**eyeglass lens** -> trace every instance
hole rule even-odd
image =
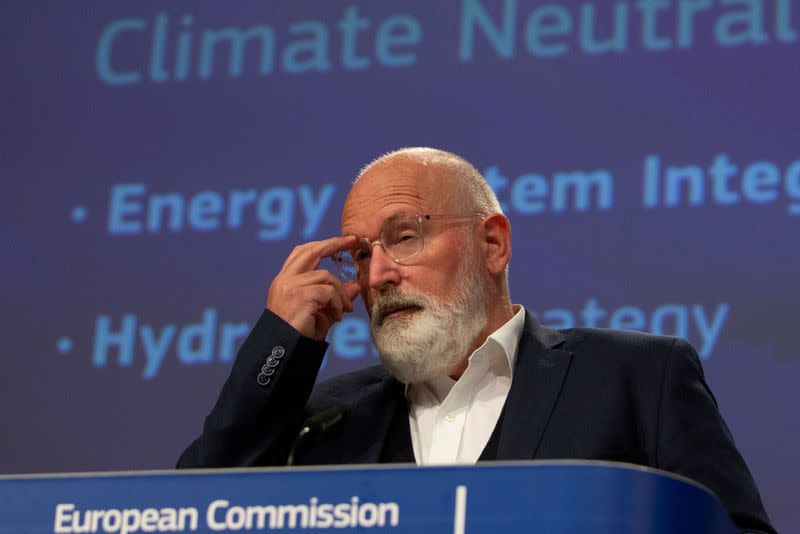
[[[420,252],[423,246],[423,239],[421,231],[419,218],[410,216],[396,219],[385,225],[379,236],[379,243],[390,257],[399,262],[409,258]],[[374,244],[364,240],[359,242],[359,246],[350,250],[340,252],[335,259],[340,272],[347,280],[355,280],[367,276],[372,250]]]

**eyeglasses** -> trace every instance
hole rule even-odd
[[[331,258],[336,265],[343,278],[349,281],[356,281],[368,276],[373,246],[379,244],[389,257],[399,264],[417,255],[423,250],[425,234],[423,230],[423,223],[434,220],[448,220],[466,222],[478,217],[485,218],[484,214],[477,213],[468,215],[422,215],[416,216],[404,215],[389,219],[384,225],[377,240],[371,241],[364,237],[358,237],[358,243],[354,248],[338,252]]]

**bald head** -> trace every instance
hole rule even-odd
[[[479,171],[467,160],[453,153],[434,148],[424,147],[408,147],[389,152],[375,159],[363,168],[356,179],[353,188],[365,177],[379,177],[403,172],[419,177],[417,185],[425,189],[431,188],[443,194],[441,208],[451,212],[466,213],[503,213],[494,192]]]
[[[510,226],[491,187],[472,164],[456,154],[433,148],[416,147],[396,150],[383,155],[364,167],[354,182],[342,209],[342,233],[361,236],[371,240],[377,239],[385,223],[398,215],[483,215],[482,222],[476,225],[466,225],[454,220],[450,226],[459,237],[457,248],[464,253],[466,245],[475,246],[471,249],[475,254],[466,261],[484,262],[497,294],[505,303],[508,299],[508,260],[510,256]]]

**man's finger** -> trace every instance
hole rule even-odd
[[[309,271],[300,273],[293,276],[292,279],[295,285],[309,285],[324,284],[331,285],[337,288],[337,290],[341,290],[342,282],[338,277],[329,271],[324,269],[316,269]]]
[[[342,284],[342,289],[345,296],[344,301],[345,310],[349,312],[353,312],[353,302],[361,292],[361,286],[358,282],[353,281]]]
[[[334,287],[339,293],[342,300],[345,304],[346,311],[351,311],[351,309],[347,309],[353,299],[353,295],[345,290],[343,282],[329,271],[322,269],[316,269],[311,271],[298,274],[293,277],[294,283],[299,286],[326,285]]]
[[[356,237],[351,235],[346,236],[339,236],[319,241],[306,243],[295,248],[287,259],[282,270],[287,273],[293,274],[310,271],[317,268],[321,259],[332,256],[337,252],[353,247],[356,242]]]
[[[342,297],[338,290],[332,286],[326,285],[314,286],[314,293],[312,298],[317,302],[319,308],[319,312],[325,314],[335,322],[341,320],[344,306]]]

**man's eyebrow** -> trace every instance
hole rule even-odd
[[[382,228],[389,224],[394,222],[402,218],[413,217],[416,215],[404,211],[400,211],[393,214],[388,217],[384,220],[382,224]]]
[[[400,219],[410,217],[416,217],[416,215],[410,212],[406,211],[399,211],[392,214],[382,221],[380,229],[381,232],[387,226]],[[358,234],[353,232],[348,232],[342,235],[353,235],[359,239],[359,244],[363,240],[372,241],[372,238],[362,234]],[[374,239],[379,238],[376,235]]]

